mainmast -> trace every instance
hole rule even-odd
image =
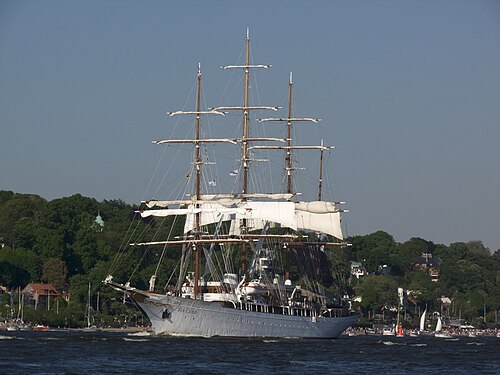
[[[221,67],[224,69],[244,69],[244,94],[243,107],[218,107],[213,109],[221,111],[230,110],[241,110],[243,113],[243,129],[241,142],[242,144],[242,157],[243,173],[242,194],[248,194],[249,190],[249,168],[250,160],[248,152],[250,148],[250,141],[277,141],[277,139],[259,138],[250,138],[249,124],[250,112],[252,110],[278,110],[278,107],[262,106],[250,106],[249,99],[249,91],[250,69],[257,69],[261,68],[266,69],[271,68],[271,65],[250,65],[250,43],[249,30],[247,27],[245,43],[245,65],[230,65]],[[242,262],[241,267],[243,275],[246,270],[246,243],[243,243],[242,248]],[[244,235],[247,230],[247,219],[242,219],[242,229]]]
[[[248,128],[249,112],[248,108],[249,104],[249,49],[250,43],[249,34],[249,30],[247,27],[247,31],[245,43],[245,70],[244,74],[245,78],[244,93],[244,98],[243,125],[243,138],[242,140],[243,144],[242,151],[243,173],[243,187],[242,191],[244,194],[248,193],[248,139]]]
[[[200,147],[200,127],[201,95],[201,64],[198,65],[197,82],[197,91],[196,112],[195,123],[195,169],[196,173],[195,182],[195,189],[196,201],[199,202],[201,197],[201,170]],[[195,255],[195,264],[194,287],[194,299],[197,299],[199,286],[199,274],[200,252],[196,244],[192,244]],[[200,212],[195,214],[195,224],[194,233],[195,239],[199,239],[200,233]],[[196,203],[195,207],[198,208],[200,207],[199,203]]]
[[[290,72],[289,86],[288,107],[287,130],[287,138],[286,136],[287,146],[290,147],[291,145],[291,128],[292,124],[291,120],[292,112],[292,97],[293,89],[292,72]],[[286,192],[290,194],[292,193],[292,175],[291,173],[292,167],[291,148],[287,148],[285,160],[286,162],[287,180],[287,188]]]

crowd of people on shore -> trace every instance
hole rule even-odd
[[[446,327],[440,333],[446,335],[453,337],[474,337],[483,336],[496,337],[500,338],[500,329],[494,328],[481,329],[468,327]],[[383,326],[381,327],[375,327],[371,328],[363,327],[349,327],[344,333],[344,335],[353,336],[373,335],[388,336],[397,336],[396,330],[391,326]],[[410,330],[405,329],[403,332],[403,336],[435,336],[435,331],[419,331],[418,329]]]

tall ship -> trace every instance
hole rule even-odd
[[[170,112],[169,116],[191,116],[194,128],[186,139],[166,139],[154,141],[156,145],[175,146],[186,144],[194,146],[188,177],[190,183],[175,199],[167,200],[154,199],[142,202],[138,213],[143,221],[162,220],[170,226],[161,233],[170,233],[169,237],[126,241],[126,246],[133,251],[154,252],[159,261],[145,287],[133,286],[133,278],[119,280],[116,269],[111,269],[104,282],[131,300],[149,319],[155,334],[214,337],[335,338],[357,321],[358,315],[350,310],[347,300],[330,295],[322,282],[328,253],[349,245],[344,239],[341,226],[342,202],[323,200],[323,153],[333,147],[322,145],[299,145],[293,140],[295,124],[320,122],[316,118],[294,117],[292,109],[293,82],[291,72],[288,84],[288,107],[286,116],[258,118],[257,122],[280,127],[284,136],[278,137],[255,136],[251,130],[251,114],[266,111],[278,111],[281,107],[254,105],[250,99],[250,72],[272,66],[250,63],[250,38],[247,30],[243,54],[244,64],[223,66],[224,71],[242,71],[243,103],[235,106],[221,106],[202,109],[202,73],[198,65],[196,85],[196,106],[195,110]],[[204,150],[209,146],[236,147],[238,154],[237,166],[229,171],[237,187],[221,186],[206,171],[212,164]],[[313,200],[304,201],[295,189],[295,178],[299,169],[294,156],[301,152],[315,152],[320,163],[314,169],[318,178]],[[255,175],[260,175],[255,165],[267,159],[259,159],[260,153],[270,155],[281,164],[282,186],[279,193],[258,191]],[[238,121],[239,135],[235,137],[208,137],[204,125],[207,118],[219,120],[238,113],[242,114]],[[179,251],[180,259],[170,276],[160,273],[167,268],[160,266],[170,251]],[[182,233],[175,233],[174,228],[183,228]],[[216,187],[224,191],[214,192]]]

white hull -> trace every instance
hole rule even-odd
[[[216,336],[227,337],[272,337],[285,338],[289,337],[306,338],[333,338],[337,337],[358,319],[358,315],[352,315],[340,317],[308,316],[298,316],[250,311],[229,307],[224,307],[218,302],[208,302],[167,295],[147,293],[148,297],[141,293],[134,293],[130,295],[149,318],[152,324],[153,331],[158,334],[210,337]]]

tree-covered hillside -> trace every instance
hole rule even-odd
[[[9,288],[23,287],[30,282],[50,282],[59,290],[71,295],[65,318],[65,324],[81,322],[90,282],[93,296],[100,296],[100,312],[108,317],[129,314],[114,291],[104,286],[102,282],[112,267],[114,277],[124,282],[132,275],[131,283],[139,287],[146,287],[157,265],[159,254],[152,250],[147,252],[128,246],[128,241],[136,240],[139,235],[143,239],[166,238],[171,226],[171,219],[150,219],[145,223],[137,218],[136,207],[119,200],[101,201],[77,195],[48,201],[36,195],[0,191],[0,284]],[[454,243],[448,246],[437,244],[418,238],[413,238],[403,243],[397,243],[390,234],[380,231],[371,234],[349,238],[350,247],[332,250],[323,260],[330,267],[321,267],[331,273],[325,276],[332,290],[362,298],[355,306],[367,316],[369,312],[377,313],[396,304],[398,286],[411,291],[415,310],[426,306],[437,311],[441,308],[439,300],[444,295],[453,301],[448,313],[473,321],[493,324],[498,321],[496,313],[500,307],[500,249],[493,254],[478,241]],[[433,281],[429,271],[415,266],[416,260],[423,252],[440,260],[438,278]],[[180,256],[180,251],[168,252],[162,264],[162,278],[157,285],[165,285]],[[352,261],[359,262],[366,271],[365,276],[359,279],[352,278],[350,265]],[[116,255],[127,255],[120,263],[116,263]],[[180,233],[182,222],[174,228],[174,233]],[[96,218],[103,219],[103,226]]]

